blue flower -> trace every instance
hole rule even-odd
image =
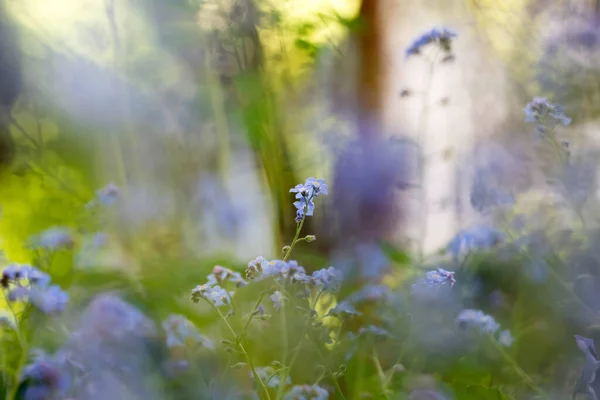
[[[49,250],[57,250],[63,248],[71,248],[74,243],[73,237],[70,229],[63,227],[52,227],[41,233],[33,239],[33,243],[35,247],[43,248]]]
[[[498,337],[498,342],[502,345],[506,347],[510,347],[514,341],[515,340],[514,338],[508,330],[504,330],[502,331],[501,331]]]
[[[317,179],[310,177],[308,177],[304,184],[299,184],[290,190],[291,193],[296,193],[295,197],[297,200],[293,203],[297,210],[296,217],[296,221],[300,221],[306,216],[312,216],[315,208],[314,201],[320,194],[328,195],[328,188],[326,183],[321,179]]]
[[[311,279],[313,283],[317,286],[322,286],[323,290],[335,292],[339,290],[341,285],[342,277],[341,272],[333,267],[330,267],[326,269],[321,269],[313,272]]]
[[[488,225],[483,225],[459,232],[449,244],[448,249],[452,255],[456,258],[463,254],[476,250],[488,248],[492,247],[500,242],[504,237],[503,233]]]
[[[69,300],[69,295],[57,285],[53,285],[47,288],[34,288],[30,291],[29,298],[31,303],[41,311],[47,314],[54,314],[63,311]]]
[[[495,333],[501,326],[496,322],[494,318],[486,314],[482,310],[466,309],[459,313],[456,319],[460,327],[476,327],[483,332],[488,333]]]
[[[335,317],[340,319],[349,317],[358,316],[362,315],[362,313],[356,310],[352,304],[347,301],[342,301],[329,311],[327,315]]]
[[[559,124],[564,126],[568,126],[572,120],[564,114],[564,110],[561,106],[551,103],[547,98],[541,97],[534,97],[531,102],[527,104],[524,110],[526,117],[525,121],[529,123],[536,123],[541,131],[545,131],[546,126],[545,125],[548,121],[555,125]]]
[[[273,302],[273,306],[275,310],[275,311],[279,311],[283,302],[286,299],[280,291],[275,291],[270,297],[271,301]]]
[[[430,31],[425,33],[413,41],[413,43],[405,50],[406,57],[421,54],[422,48],[430,44],[435,43],[443,50],[449,54],[451,50],[451,40],[457,37],[456,33],[446,28],[442,29],[442,30],[435,28]]]
[[[330,397],[327,391],[319,386],[305,384],[307,385],[297,385],[293,386],[291,390],[285,394],[285,400],[326,400]]]
[[[438,269],[427,272],[426,277],[419,280],[412,287],[419,286],[425,286],[433,288],[437,288],[446,284],[452,287],[456,281],[454,277],[454,272],[448,271],[439,267]]]

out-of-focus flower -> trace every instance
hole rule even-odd
[[[286,299],[280,291],[275,291],[270,297],[271,301],[272,300],[275,311],[279,311],[283,302]]]
[[[184,316],[175,314],[171,314],[161,323],[166,334],[166,343],[169,348],[181,346],[200,345],[209,349],[214,349],[215,347],[214,343],[206,337],[200,334],[196,326]]]
[[[502,345],[506,347],[510,347],[514,341],[515,340],[511,333],[507,330],[502,330],[504,331],[501,331],[498,337],[498,342]]]
[[[315,285],[320,286],[325,290],[334,292],[339,291],[342,280],[342,276],[341,272],[333,267],[325,268],[313,272],[311,279]]]
[[[231,303],[231,297],[232,293],[228,292],[222,288],[218,285],[212,286],[208,284],[198,286],[192,290],[192,297],[191,297],[194,302],[198,302],[201,298],[206,300],[214,306],[219,307]]]
[[[235,272],[230,269],[218,265],[213,268],[212,275],[211,273],[208,277],[209,282],[213,282],[216,284],[222,285],[226,281],[232,282],[238,287],[244,286],[248,283],[242,278],[241,273]]]
[[[319,386],[313,385],[294,385],[290,391],[285,394],[285,400],[327,400],[329,397],[328,391]]]
[[[526,117],[526,122],[537,124],[539,128],[544,129],[559,124],[567,127],[571,122],[571,118],[566,116],[562,107],[552,103],[547,98],[541,97],[534,97],[531,102],[527,104],[524,110]]]
[[[120,190],[115,184],[110,183],[104,187],[96,192],[97,198],[100,203],[104,205],[110,205],[114,203],[118,197]]]
[[[361,327],[358,332],[358,336],[363,336],[368,335],[380,338],[391,338],[392,336],[388,331],[380,327],[373,325],[369,325],[365,327]]]
[[[271,366],[263,367],[256,368],[257,374],[262,381],[270,388],[279,388],[281,385],[281,380],[280,373]],[[285,385],[291,385],[292,381],[290,376],[288,374]],[[254,377],[251,372],[251,377],[254,378]]]
[[[327,315],[336,317],[340,319],[348,317],[357,316],[363,315],[362,313],[356,310],[354,306],[350,302],[346,301],[341,301],[343,302],[338,303],[335,307],[331,309]]]
[[[297,210],[296,220],[299,221],[306,216],[312,216],[314,212],[314,199],[323,194],[328,195],[328,188],[324,180],[308,177],[304,184],[299,184],[290,190],[291,193],[296,193],[295,197],[297,201],[293,203]]]
[[[413,41],[410,46],[406,49],[405,53],[406,57],[421,54],[423,48],[430,44],[435,44],[446,53],[451,54],[451,49],[452,39],[458,37],[456,33],[446,28],[442,29],[435,28],[430,31],[423,34]]]
[[[586,363],[582,371],[582,373],[574,389],[573,398],[578,393],[588,394],[594,399],[598,399],[595,392],[591,385],[595,380],[598,367],[600,366],[600,361],[597,360],[595,348],[593,340],[575,334],[576,343],[586,358]]]
[[[24,387],[24,399],[29,400],[36,400],[60,398],[64,398],[66,391],[70,388],[71,380],[69,374],[54,360],[43,352],[39,352],[33,362],[24,368],[21,379],[21,383]]]
[[[462,327],[467,327],[471,326],[476,327],[483,332],[488,333],[495,333],[501,326],[496,322],[494,318],[486,314],[482,310],[466,309],[461,311],[457,317],[457,323]]]
[[[483,225],[459,232],[449,244],[448,249],[452,255],[456,258],[463,254],[476,250],[490,248],[496,245],[502,241],[504,237],[503,233],[492,227],[487,225]]]
[[[56,250],[64,248],[72,248],[74,244],[73,236],[71,230],[65,227],[51,227],[33,238],[33,247],[42,248],[49,250]]]
[[[455,283],[454,272],[448,271],[439,267],[438,269],[427,272],[426,277],[419,279],[414,285],[413,283],[413,288],[420,287],[426,287],[437,288],[446,284],[452,287]]]
[[[33,305],[46,314],[52,314],[62,312],[69,300],[69,295],[57,285],[53,285],[47,288],[38,288],[34,287],[29,294],[29,300]]]
[[[258,257],[249,263],[246,272],[246,276],[250,279],[259,280],[271,277],[280,278],[288,278],[295,282],[301,282],[308,283],[309,277],[307,276],[304,268],[298,265],[296,261],[292,260],[287,262],[280,260],[268,260],[263,257]]]

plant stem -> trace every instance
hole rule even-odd
[[[218,307],[213,306],[217,311],[220,316],[234,337],[242,353],[245,357],[247,362],[251,369],[255,380],[259,383],[264,393],[264,399],[271,400],[270,394],[268,389],[264,382],[263,382],[258,374],[250,357],[248,353],[242,343],[238,340],[239,338],[232,326],[229,323],[226,317],[222,313]]]
[[[306,214],[304,214],[304,215],[298,224],[297,227],[295,235],[290,245],[290,247],[283,259],[283,261],[287,261],[289,258],[291,254],[294,247],[298,241],[299,236],[305,220],[306,218]]]

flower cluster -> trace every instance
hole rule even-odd
[[[297,261],[268,260],[261,256],[249,262],[246,271],[246,278],[257,281],[269,278],[284,279],[289,279],[294,283],[301,283],[313,285],[321,288],[325,291],[335,292],[339,290],[342,280],[342,276],[341,272],[333,267],[326,268],[314,271],[312,275],[308,275],[303,267],[298,265]]]
[[[452,39],[457,37],[456,33],[446,28],[442,29],[435,28],[430,31],[425,33],[413,41],[413,43],[407,48],[405,53],[407,57],[421,54],[422,48],[430,44],[436,44],[440,49],[449,54],[451,50]]]
[[[296,221],[300,221],[307,216],[312,216],[315,208],[314,201],[320,194],[328,195],[328,188],[326,183],[321,179],[317,179],[310,177],[308,177],[304,184],[299,184],[290,190],[291,193],[296,193],[294,205],[297,208]]]
[[[235,272],[230,269],[218,265],[213,268],[212,273],[208,277],[208,283],[212,285],[223,285],[224,282],[229,282],[233,283],[238,287],[246,286],[247,282],[242,278],[241,273]]]
[[[500,329],[500,325],[492,316],[485,314],[482,310],[466,309],[459,313],[456,319],[458,325],[462,328],[474,327],[483,333],[492,334],[496,334]],[[514,339],[508,330],[502,330],[497,337],[498,342],[502,345],[508,347],[511,345]]]
[[[567,126],[571,123],[572,119],[566,116],[562,107],[552,103],[547,98],[539,97],[534,97],[531,102],[527,104],[524,110],[526,117],[526,122],[537,124],[538,128],[544,131],[547,122],[549,122],[554,125],[561,124],[559,125]]]
[[[57,285],[50,285],[51,279],[49,275],[29,265],[10,264],[2,273],[2,277],[0,280],[0,286],[7,291],[7,300],[14,302],[28,298],[29,302],[44,313],[49,314],[57,313],[63,311],[69,300],[69,295],[65,292]]]
[[[42,351],[38,351],[34,356],[33,362],[25,367],[22,373],[21,382],[24,383],[24,393],[22,398],[27,399],[43,399],[64,398],[71,385],[71,379],[69,375],[56,359],[47,355]]]
[[[32,243],[35,248],[40,248],[48,250],[56,250],[66,248],[73,248],[74,242],[72,231],[68,228],[64,227],[53,227],[44,231],[32,239]]]
[[[483,225],[459,232],[449,244],[448,249],[455,259],[461,255],[476,250],[490,248],[496,245],[502,241],[504,237],[504,234],[491,226]]]
[[[89,208],[99,205],[109,206],[116,202],[118,198],[120,191],[119,187],[112,183],[109,183],[104,187],[96,191],[96,198],[88,203],[87,206]]]
[[[437,288],[446,284],[452,287],[455,283],[454,272],[448,271],[442,268],[437,268],[437,270],[428,271],[425,277],[418,280],[412,287],[420,286],[424,286],[428,287]]]
[[[223,306],[227,304],[231,304],[231,297],[233,294],[233,292],[229,292],[218,285],[209,282],[205,284],[196,286],[191,293],[191,300],[197,303],[201,298],[205,300],[215,307]]]
[[[315,385],[294,385],[290,391],[285,394],[285,400],[326,400],[330,397],[328,393],[325,389]]]
[[[206,337],[200,334],[196,326],[184,316],[175,314],[171,314],[161,323],[166,334],[166,343],[168,348],[196,345],[200,345],[209,349],[214,349],[215,347],[214,343]]]

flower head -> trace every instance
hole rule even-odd
[[[451,287],[455,284],[454,272],[439,268],[436,270],[432,270],[427,273],[425,278],[420,279],[414,284],[412,288],[423,287],[437,288],[447,284]]]
[[[290,391],[285,394],[285,400],[327,400],[329,397],[327,390],[315,385],[294,385]]]
[[[547,98],[541,97],[534,97],[531,102],[527,104],[524,110],[526,117],[526,122],[531,123],[536,123],[540,129],[545,129],[545,124],[549,122],[554,125],[559,124],[565,126],[569,125],[572,120],[564,114],[564,111],[562,107],[552,103]]]
[[[29,296],[30,302],[41,311],[47,314],[54,314],[63,311],[69,300],[69,295],[57,285],[51,285],[53,286],[38,288],[35,287],[30,291]]]
[[[70,248],[74,245],[74,241],[71,230],[67,228],[63,227],[53,227],[44,231],[37,236],[33,238],[33,243],[35,247],[42,248],[49,250],[56,250],[64,248]]]
[[[356,310],[354,306],[350,302],[346,301],[342,301],[329,311],[328,316],[332,316],[336,317],[340,319],[347,317],[358,316],[362,315],[362,313]]]
[[[501,242],[504,238],[504,234],[491,226],[486,225],[482,225],[459,232],[449,244],[448,249],[452,255],[456,258],[463,254],[476,250],[490,248]]]
[[[421,54],[423,48],[430,44],[434,44],[449,55],[451,54],[451,47],[452,39],[458,37],[456,33],[446,28],[442,29],[435,28],[430,31],[423,34],[416,39],[411,44],[406,50],[406,57]]]
[[[192,290],[192,299],[194,302],[198,302],[200,298],[204,299],[214,306],[219,307],[231,303],[231,297],[232,293],[228,292],[224,289],[218,285],[204,284],[198,286]]]
[[[323,194],[328,195],[328,188],[326,183],[321,179],[317,179],[310,177],[308,177],[304,184],[299,184],[290,190],[291,193],[296,193],[296,201],[293,203],[297,210],[296,219],[298,221],[302,220],[305,216],[312,216],[315,208],[314,199]]]
[[[507,330],[502,330],[504,331],[501,331],[498,337],[498,342],[502,345],[506,347],[510,347],[514,341],[515,340],[511,333]]]
[[[284,300],[285,300],[285,296],[279,291],[275,291],[270,297],[271,301],[272,300],[275,311],[279,311]]]
[[[312,282],[317,286],[321,286],[324,290],[334,292],[339,291],[342,279],[342,275],[341,272],[333,267],[330,267],[314,271],[311,277]]]

